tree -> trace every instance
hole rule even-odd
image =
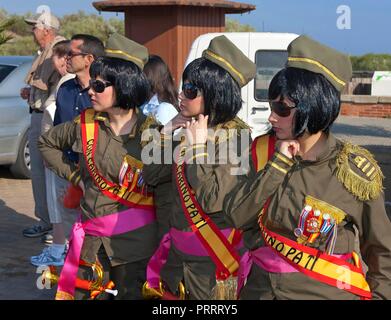
[[[4,44],[13,38],[9,31],[10,27],[15,23],[15,20],[13,19],[5,19],[0,22],[0,45],[2,45]]]
[[[61,29],[60,33],[65,37],[69,39],[76,33],[81,33],[94,35],[100,39],[105,43],[111,33],[117,32],[124,35],[124,21],[114,18],[112,18],[106,21],[103,17],[95,14],[87,14],[83,11],[79,11],[78,13],[69,15],[65,15],[61,20]]]
[[[362,56],[351,56],[352,67],[354,71],[391,71],[391,54],[367,54]]]
[[[255,28],[247,24],[241,24],[239,21],[227,18],[226,21],[225,31],[228,32],[255,32],[256,30]]]

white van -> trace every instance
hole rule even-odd
[[[291,41],[298,37],[298,34],[286,33],[246,32],[234,32],[232,33],[211,33],[202,35],[195,39],[191,47],[185,66],[195,59],[201,57],[202,53],[208,46],[211,40],[215,37],[220,35],[224,35],[230,40],[251,60],[257,65],[256,78],[247,84],[242,90],[243,107],[239,113],[239,117],[251,126],[253,131],[253,137],[263,134],[270,129],[270,125],[267,120],[271,111],[267,102],[268,96],[268,88],[271,80],[276,73],[285,66],[287,59],[287,48]]]

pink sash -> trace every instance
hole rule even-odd
[[[147,267],[147,280],[149,287],[157,289],[159,288],[160,276],[161,270],[167,260],[169,251],[172,243],[180,251],[187,255],[200,256],[210,256],[202,244],[197,236],[194,232],[186,232],[171,228],[169,232],[164,235],[158,248],[150,260]],[[225,228],[227,229],[220,230],[225,237],[228,238],[233,228]],[[243,247],[242,239],[235,247],[237,249]]]
[[[274,273],[285,273],[300,272],[278,255],[269,247],[261,247],[255,250],[245,252],[241,258],[240,265],[238,272],[238,281],[237,294],[238,298],[241,290],[244,285],[251,270],[253,262],[258,266],[267,272]],[[347,253],[349,254],[337,255],[332,255],[341,259],[347,260],[351,258],[353,254]]]
[[[126,210],[101,217],[88,220],[82,223],[79,216],[79,221],[74,224],[70,237],[69,250],[60,277],[56,296],[56,300],[63,300],[74,299],[75,286],[79,264],[81,251],[84,240],[86,234],[98,237],[108,237],[132,231],[142,227],[155,221],[157,218],[153,209],[130,208]]]

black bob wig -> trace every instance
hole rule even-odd
[[[196,86],[203,93],[205,111],[204,114],[209,116],[209,125],[214,126],[232,120],[237,114],[242,107],[241,92],[239,85],[226,70],[214,63],[202,57],[191,62],[185,69],[183,73],[182,80],[183,82],[187,81]]]
[[[93,62],[90,68],[90,75],[92,79],[96,79],[99,75],[104,80],[113,84],[116,97],[116,101],[115,106],[126,110],[133,109],[142,105],[146,102],[149,96],[149,83],[141,69],[137,65],[130,61],[112,57],[100,57]]]
[[[340,93],[322,74],[318,74],[313,72],[297,68],[289,67],[281,70],[274,76],[270,84],[268,95],[270,100],[287,98],[296,104],[296,111],[294,119],[294,125],[293,134],[296,138],[302,136],[306,130],[312,135],[320,131],[328,133],[331,126],[339,114],[340,108]]]

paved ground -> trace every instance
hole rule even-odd
[[[22,237],[22,231],[24,227],[32,225],[35,221],[33,210],[33,201],[30,180],[22,180],[14,179],[6,168],[0,167],[0,269],[0,299],[23,299],[40,300],[53,298],[53,290],[38,289],[36,283],[39,276],[36,272],[36,268],[29,264],[29,256],[40,253],[44,245],[38,239],[30,239]],[[352,117],[340,117],[335,125],[333,131],[337,136],[364,146],[374,153],[386,177],[385,181],[387,209],[391,218],[391,119],[360,118]]]

